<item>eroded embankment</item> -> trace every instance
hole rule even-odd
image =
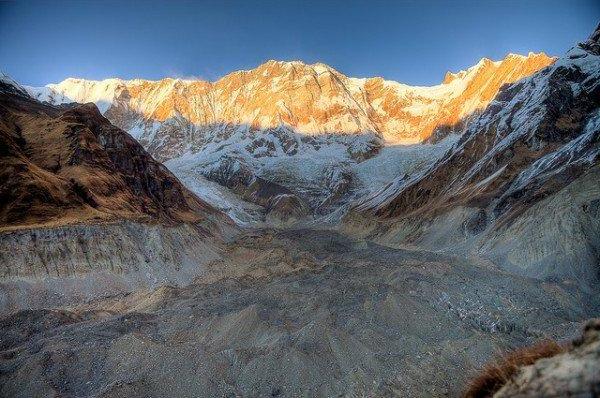
[[[156,286],[165,283],[186,284],[204,271],[204,265],[219,258],[220,241],[213,237],[215,231],[206,231],[200,226],[183,224],[171,227],[155,224],[142,224],[131,222],[122,222],[113,224],[73,225],[51,228],[28,229],[2,233],[0,237],[0,313],[6,313],[15,309],[49,307],[131,291],[136,288]]]

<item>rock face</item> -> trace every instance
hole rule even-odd
[[[187,284],[206,271],[207,264],[220,258],[220,240],[212,236],[214,231],[210,232],[197,225],[183,224],[172,226],[123,221],[106,224],[81,224],[46,228],[24,229],[0,234],[0,315],[24,308],[48,308],[75,303],[94,298],[124,294],[140,288],[151,288],[165,283],[177,285]]]
[[[564,353],[553,357],[539,360],[533,365],[525,367],[499,391],[494,396],[495,398],[524,397],[594,397],[600,395],[600,320],[593,320],[587,324],[582,337],[574,342],[571,348]]]
[[[188,191],[163,165],[157,162],[133,139],[102,116],[94,104],[54,106],[41,103],[29,96],[17,85],[4,78],[0,83],[0,147],[2,151],[0,161],[0,226],[56,225],[73,222],[122,220],[155,221],[166,223],[213,221],[221,217],[220,213]]]
[[[598,186],[600,153],[600,57],[597,51],[598,34],[594,34],[589,41],[576,46],[551,66],[502,89],[481,115],[468,122],[458,143],[430,168],[408,178],[401,178],[381,191],[361,201],[347,218],[349,226],[355,220],[377,218],[382,221],[374,227],[373,233],[391,242],[415,243],[437,249],[446,248],[474,250],[513,271],[536,277],[575,280],[584,284],[597,283],[600,242],[597,209],[600,198]]]

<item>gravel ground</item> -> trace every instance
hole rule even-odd
[[[210,264],[207,271],[187,287],[164,286],[61,308],[19,311],[0,320],[0,397],[58,396],[63,397],[115,397],[282,396],[458,396],[470,375],[496,352],[531,343],[546,336],[563,340],[577,335],[582,321],[600,314],[600,295],[578,291],[574,286],[543,282],[510,274],[485,263],[423,251],[394,249],[363,241],[353,240],[335,232],[310,230],[263,230],[244,233],[231,242],[224,258]]]

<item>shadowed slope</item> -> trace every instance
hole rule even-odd
[[[93,104],[53,106],[35,101],[6,77],[0,83],[0,186],[0,226],[14,228],[19,226],[44,224],[55,225],[74,222],[122,219],[171,223],[184,222],[198,222],[217,215],[217,211],[193,195],[161,164],[153,160],[137,142],[126,133],[110,124]]]

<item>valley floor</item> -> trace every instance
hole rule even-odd
[[[209,263],[204,274],[186,287],[164,286],[152,291],[140,291],[63,308],[19,311],[0,320],[0,397],[56,396],[141,397],[254,396],[458,396],[472,373],[495,353],[547,337],[562,339],[576,335],[583,321],[600,314],[600,295],[578,291],[575,286],[548,283],[511,275],[487,264],[425,251],[394,249],[368,242],[355,240],[331,231],[307,230],[252,230],[237,236],[230,242],[222,259]]]

